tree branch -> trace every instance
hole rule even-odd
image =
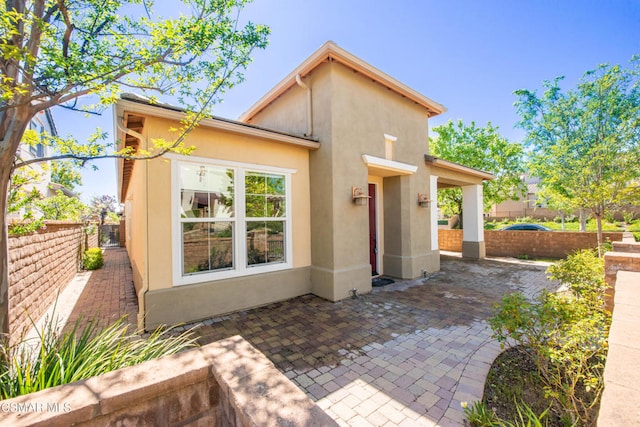
[[[64,58],[68,58],[68,53],[69,45],[71,37],[71,34],[73,30],[73,25],[69,17],[67,9],[65,3],[64,5],[64,0],[58,0],[57,2],[59,10],[63,18],[65,25],[65,32],[63,38],[63,50],[62,50]]]

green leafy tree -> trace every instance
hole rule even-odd
[[[242,71],[249,64],[252,50],[266,46],[269,28],[249,23],[239,26],[238,17],[247,0],[185,0],[173,3],[171,12],[178,17],[162,19],[155,14],[152,1],[136,0],[75,1],[65,0],[6,0],[0,18],[0,153],[0,310],[0,331],[8,333],[8,246],[6,226],[7,194],[10,178],[15,169],[39,160],[16,160],[15,156],[30,121],[37,113],[58,105],[87,112],[97,112],[116,101],[121,90],[131,88],[161,95],[174,96],[186,109],[185,117],[172,140],[157,139],[148,141],[151,147],[148,151],[134,150],[109,151],[113,148],[103,143],[104,133],[99,131],[83,145],[71,138],[61,138],[50,135],[40,135],[40,141],[55,146],[57,155],[45,160],[73,159],[81,163],[97,158],[113,156],[134,159],[158,157],[167,151],[187,153],[192,150],[184,145],[184,137],[202,118],[207,116],[224,91],[242,80]]]
[[[72,190],[82,184],[82,179],[77,167],[72,161],[52,161],[50,166],[51,174],[51,181],[55,183],[63,185],[66,189]]]
[[[58,190],[54,196],[41,199],[35,203],[36,208],[42,213],[42,219],[47,220],[57,220],[80,221],[88,209],[86,205],[81,202],[77,197],[72,197],[65,195],[62,191]]]
[[[430,139],[430,150],[433,155],[447,160],[492,173],[496,179],[483,182],[483,198],[485,209],[509,199],[518,200],[526,189],[525,185],[521,177],[524,172],[523,165],[523,148],[520,144],[510,142],[498,133],[498,128],[493,126],[489,123],[484,127],[477,127],[474,121],[466,126],[460,119],[455,123],[450,120],[445,124],[432,128],[438,137]],[[441,190],[438,193],[438,205],[448,214],[462,214],[462,191],[458,188]]]
[[[574,89],[563,91],[560,86],[562,77],[542,83],[545,89],[542,95],[530,90],[518,90],[516,106],[521,119],[518,125],[527,131],[526,140],[529,148],[531,174],[541,178],[540,186],[548,193],[560,200],[569,201],[572,208],[589,210],[596,220],[599,246],[602,242],[602,220],[606,212],[615,207],[626,203],[637,204],[640,200],[640,187],[637,182],[640,176],[640,59],[634,57],[629,68],[617,66],[601,65],[595,70],[586,72]]]

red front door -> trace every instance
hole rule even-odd
[[[377,242],[377,234],[376,211],[376,185],[370,183],[368,186],[368,194],[370,198],[368,202],[369,216],[369,232],[370,254],[370,260],[372,275],[378,275],[377,256],[378,251]]]

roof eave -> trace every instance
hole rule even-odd
[[[336,61],[368,77],[428,110],[429,118],[441,114],[447,111],[446,107],[421,94],[338,46],[329,40],[304,61],[239,117],[239,121],[246,122],[250,120],[286,91],[296,84],[296,75],[304,77],[325,61]]]
[[[492,180],[496,177],[491,173],[470,167],[457,163],[445,160],[434,156],[428,155],[424,155],[425,162],[435,166],[472,176],[479,178],[483,180]]]

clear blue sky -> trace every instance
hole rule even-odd
[[[566,77],[563,87],[572,87],[583,73],[602,63],[626,65],[633,54],[640,54],[640,0],[569,0],[501,1],[399,0],[395,1],[365,0],[255,0],[244,12],[242,18],[271,26],[270,45],[263,51],[258,51],[245,75],[247,80],[226,94],[214,114],[235,119],[327,40],[332,40],[346,50],[448,108],[445,114],[430,120],[430,127],[452,120],[474,121],[482,126],[489,120],[510,140],[521,141],[522,131],[513,128],[518,119],[513,103],[516,99],[512,91],[523,88],[540,90],[542,81],[561,75]],[[84,119],[81,114],[55,110],[54,114],[61,135],[72,134],[82,141],[96,125],[112,133],[111,111],[98,118]],[[116,182],[114,160],[98,163],[99,171],[86,170],[83,174],[83,199],[87,200],[93,195],[116,194]]]

